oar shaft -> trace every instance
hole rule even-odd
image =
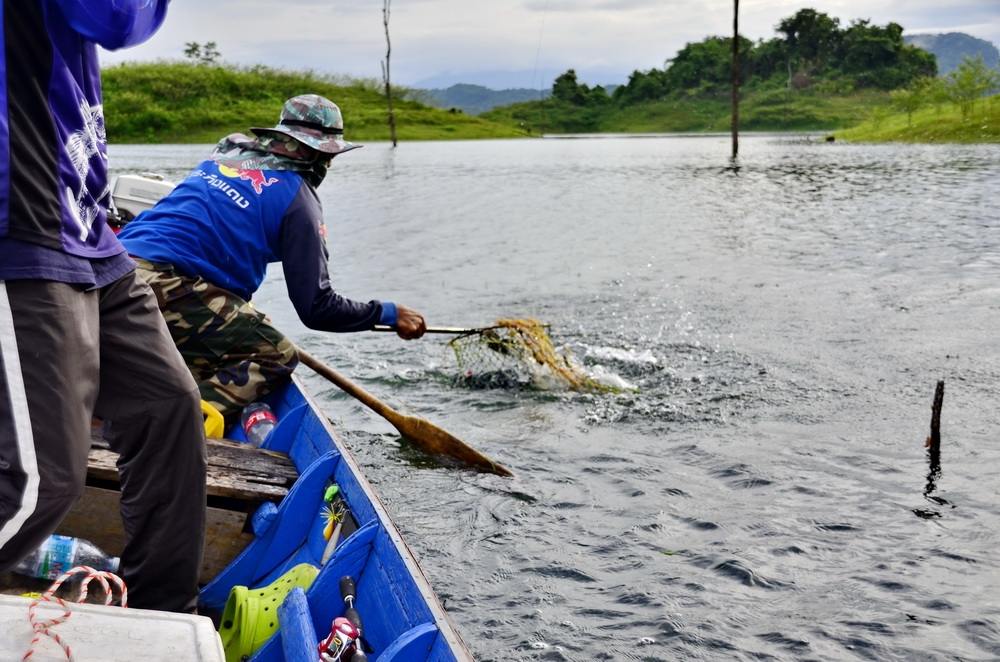
[[[306,352],[297,349],[300,361],[370,408],[388,421],[399,431],[400,435],[409,439],[426,452],[447,455],[481,471],[485,471],[504,476],[513,476],[510,470],[489,458],[454,436],[424,419],[399,413],[362,388]]]
[[[301,349],[298,349],[298,354],[301,361],[310,368],[333,383],[346,392],[395,425],[401,415],[383,402],[327,365]]]

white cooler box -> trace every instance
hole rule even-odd
[[[159,611],[110,607],[94,604],[67,604],[73,615],[68,620],[53,627],[53,631],[69,646],[77,662],[226,662],[222,645],[211,620],[207,617]],[[0,594],[0,660],[20,660],[31,644],[33,634],[28,618],[28,610],[32,599]],[[66,658],[62,648],[51,638],[43,636],[36,646],[31,662],[65,662]],[[61,614],[62,610],[56,603],[41,603],[36,609],[36,621],[47,621]]]
[[[165,180],[159,174],[145,173],[141,175],[122,175],[117,177],[113,183],[112,196],[116,208],[126,222],[155,205],[158,200],[166,195],[174,188],[175,184]]]

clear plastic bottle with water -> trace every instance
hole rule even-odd
[[[13,568],[13,572],[39,578],[53,580],[63,573],[76,566],[86,565],[98,570],[117,572],[120,558],[108,555],[90,541],[83,539],[53,534],[46,539],[43,544]]]
[[[261,447],[277,423],[276,417],[272,410],[265,402],[254,402],[245,407],[241,416],[242,427],[248,443],[256,447]]]

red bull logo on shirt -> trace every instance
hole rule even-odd
[[[250,201],[243,197],[239,191],[224,180],[215,174],[207,172],[199,168],[193,170],[190,176],[202,179],[211,187],[217,189],[223,193],[242,209],[246,209],[250,206]]]
[[[245,181],[249,181],[258,195],[262,194],[263,188],[280,181],[273,177],[266,177],[263,170],[259,170],[234,168],[227,166],[219,165],[218,169],[221,174],[229,178],[237,178]]]

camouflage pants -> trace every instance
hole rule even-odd
[[[241,298],[200,278],[194,279],[176,273],[171,265],[137,259],[139,276],[151,286],[174,342],[199,386],[201,398],[216,407],[230,424],[245,405],[258,399],[289,379],[298,362],[295,346],[266,320],[266,316]]]

